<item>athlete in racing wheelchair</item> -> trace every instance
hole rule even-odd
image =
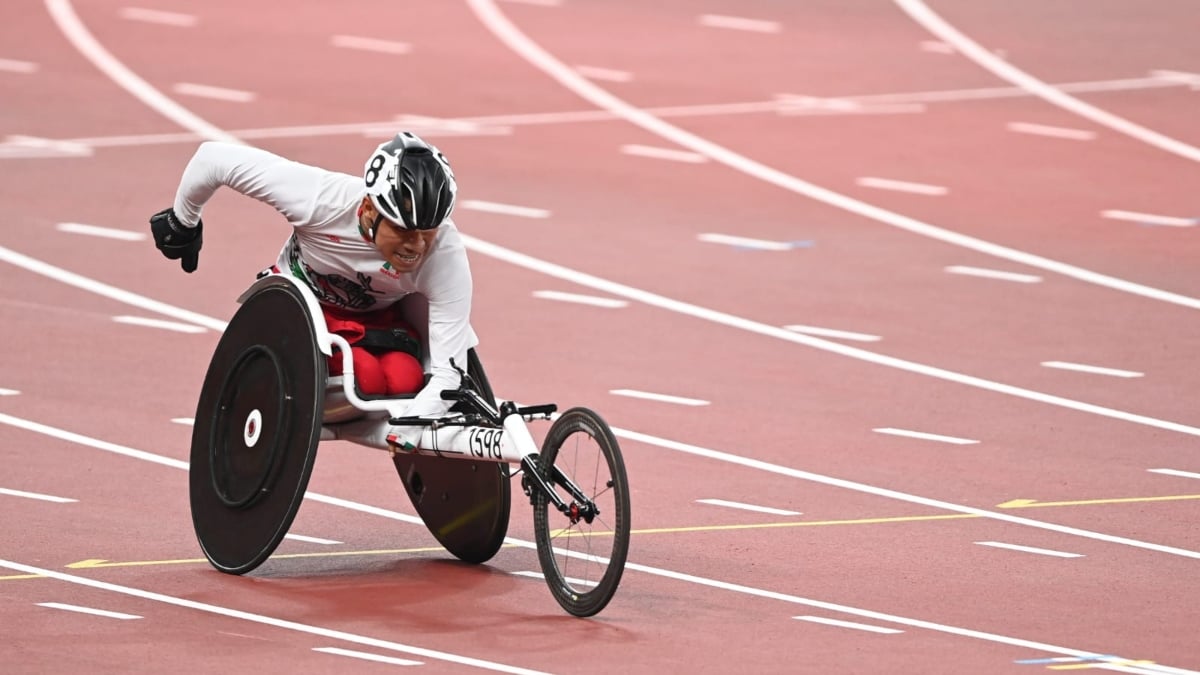
[[[481,564],[499,551],[508,527],[511,475],[522,474],[522,488],[533,504],[540,562],[553,594],[567,611],[583,617],[600,611],[616,590],[628,545],[629,511],[625,472],[615,439],[603,420],[587,409],[571,409],[554,422],[539,453],[524,423],[551,415],[554,406],[520,407],[510,401],[498,405],[474,348],[479,342],[469,322],[473,285],[464,244],[451,217],[457,189],[448,161],[435,147],[405,131],[375,148],[361,178],[301,164],[262,150],[229,143],[203,142],[185,169],[173,206],[150,217],[156,247],[188,272],[196,271],[203,240],[202,208],[222,185],[274,206],[294,228],[275,262],[245,294],[213,357],[200,398],[193,437],[191,479],[193,521],[204,553],[217,569],[241,575],[260,565],[283,539],[303,497],[319,440],[340,439],[389,450],[415,508],[438,541],[460,559]],[[576,484],[560,466],[568,459],[577,464],[580,442],[600,447],[588,471],[608,476],[597,485]],[[562,534],[586,525],[590,533],[577,539],[588,552],[562,550]],[[567,571],[598,561],[604,570],[592,578],[567,577]],[[550,530],[547,505],[566,516],[566,528]]]

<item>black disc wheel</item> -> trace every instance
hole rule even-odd
[[[300,506],[315,459],[323,407],[326,360],[317,347],[313,325],[302,294],[286,282],[264,283],[249,295],[230,322],[212,357],[198,404],[192,440],[189,486],[193,524],[204,555],[216,569],[233,574],[248,573],[266,560],[283,539]]]
[[[581,617],[592,616],[602,610],[612,598],[621,579],[627,557],[630,532],[630,506],[627,476],[617,440],[604,420],[587,408],[572,408],[561,415],[547,432],[538,461],[539,470],[567,505],[564,513],[543,493],[536,491],[533,506],[536,544],[543,575],[554,597],[569,614]]]
[[[431,533],[446,550],[464,562],[480,564],[490,560],[500,549],[506,536],[510,517],[511,490],[507,464],[482,461],[476,462],[400,453],[394,456],[393,461],[414,507]],[[497,402],[475,349],[468,352],[467,369],[478,393],[494,406]]]

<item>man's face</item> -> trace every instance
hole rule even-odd
[[[426,255],[432,248],[437,236],[438,230],[408,230],[384,217],[379,223],[378,230],[375,235],[375,246],[396,272],[405,273],[415,271]],[[361,212],[360,221],[364,231],[368,233],[378,214],[369,200],[364,200],[364,207]]]

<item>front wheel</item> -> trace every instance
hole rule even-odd
[[[533,501],[535,535],[540,564],[546,581],[554,597],[568,613],[580,617],[594,616],[607,605],[615,593],[625,567],[630,535],[630,506],[627,476],[617,440],[601,416],[586,408],[572,408],[560,416],[551,426],[544,441],[538,462],[539,470],[567,505],[564,513],[541,491],[536,492]]]

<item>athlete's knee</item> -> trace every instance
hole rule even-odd
[[[403,352],[394,351],[383,354],[378,358],[381,369],[386,379],[387,393],[394,395],[414,393],[420,390],[424,381],[424,372],[420,362],[413,355]]]
[[[354,347],[352,351],[356,385],[361,394],[368,395],[380,395],[388,393],[388,381],[379,358],[362,348]]]

